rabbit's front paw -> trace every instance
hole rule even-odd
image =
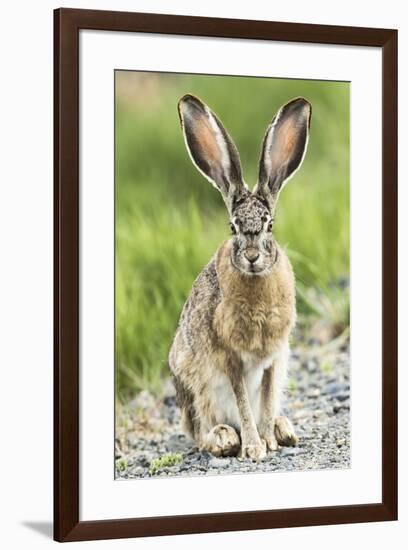
[[[292,424],[288,418],[284,416],[276,417],[275,424],[275,435],[278,443],[283,446],[296,446],[298,443],[298,438],[296,435]]]
[[[267,451],[278,451],[278,442],[276,437],[275,426],[275,421],[271,421],[267,423],[263,422],[259,427],[259,434],[262,439],[265,440]]]
[[[278,450],[278,442],[274,434],[270,434],[270,435],[264,437],[266,443],[266,447],[268,451],[274,451]]]
[[[248,458],[254,461],[258,461],[263,459],[266,455],[266,444],[265,440],[261,439],[259,441],[252,443],[246,443],[242,445],[241,452],[241,458]]]
[[[202,449],[207,451],[218,457],[221,456],[236,456],[240,447],[240,439],[235,429],[228,425],[224,424],[219,424],[214,427],[211,430],[207,435]]]

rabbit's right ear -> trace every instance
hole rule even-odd
[[[311,114],[311,104],[303,98],[297,98],[282,106],[269,126],[265,135],[262,147],[258,182],[253,192],[265,200],[273,213],[279,193],[288,180],[292,177],[301,165],[306,152],[308,142]]]
[[[244,196],[248,192],[243,180],[239,154],[232,140],[214,113],[197,97],[187,94],[179,100],[178,108],[184,136],[187,149],[193,162],[198,169],[221,193],[231,215],[234,203]]]

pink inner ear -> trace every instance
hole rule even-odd
[[[297,130],[296,121],[290,119],[282,123],[283,124],[277,129],[276,129],[273,141],[271,155],[272,166],[276,168],[288,163],[295,150],[297,142]]]
[[[209,121],[204,118],[200,118],[199,120],[194,121],[194,131],[198,145],[201,151],[203,158],[212,165],[221,163],[221,151],[213,130],[210,125]]]

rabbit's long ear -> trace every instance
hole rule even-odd
[[[232,140],[214,113],[197,97],[187,94],[179,100],[178,108],[186,145],[193,162],[201,173],[220,191],[230,213],[233,208],[234,203],[247,193],[247,188],[243,181],[239,154]]]
[[[273,212],[280,191],[288,180],[293,176],[300,166],[306,153],[309,135],[311,112],[311,104],[303,98],[297,98],[284,105],[275,116],[268,128],[263,141],[260,162],[258,182],[253,192],[265,200]]]

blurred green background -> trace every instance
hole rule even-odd
[[[261,142],[267,126],[280,106],[296,96],[303,96],[311,102],[313,110],[309,148],[302,167],[281,194],[276,214],[275,235],[280,244],[285,247],[293,264],[297,280],[299,326],[294,338],[302,339],[310,326],[322,321],[329,325],[331,336],[335,337],[347,330],[349,319],[349,83],[338,82],[147,73],[115,71],[115,104],[116,282],[116,386],[118,399],[125,400],[142,388],[157,393],[168,375],[167,356],[182,307],[194,280],[222,241],[229,236],[228,216],[221,196],[193,166],[185,148],[177,112],[177,101],[187,92],[197,95],[216,112],[233,138],[240,152],[245,180],[251,189],[256,182]]]

